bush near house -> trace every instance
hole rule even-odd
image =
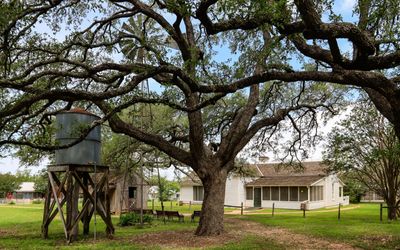
[[[120,217],[119,225],[122,226],[128,226],[138,224],[140,223],[140,215],[139,215],[135,213],[128,213],[126,214],[122,214]],[[144,214],[143,217],[143,223],[145,223],[149,224],[153,221],[153,217],[150,215]]]

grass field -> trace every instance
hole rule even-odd
[[[92,221],[90,237],[85,238],[81,235],[78,241],[67,247],[61,225],[58,215],[49,227],[49,239],[45,240],[40,237],[40,229],[42,217],[42,205],[0,205],[0,249],[47,249],[62,248],[93,249],[164,249],[160,246],[144,245],[130,239],[136,235],[143,235],[156,232],[176,232],[193,231],[198,223],[190,223],[189,217],[185,219],[185,223],[169,222],[165,224],[160,221],[155,220],[152,225],[141,229],[134,227],[118,227],[118,217],[113,217],[116,233],[114,239],[107,239],[104,233],[105,228],[99,216],[97,225],[98,239],[95,243],[93,237],[93,219]],[[337,242],[345,242],[353,246],[366,249],[395,249],[400,247],[400,222],[379,222],[379,204],[361,204],[360,206],[350,210],[343,210],[341,214],[341,220],[337,221],[337,212],[320,210],[308,213],[304,219],[301,212],[282,210],[273,217],[269,214],[258,214],[242,216],[227,215],[231,217],[260,222],[267,227],[275,227],[284,228],[294,233],[307,235],[312,237],[330,240]],[[294,245],[283,245],[273,240],[253,235],[244,234],[240,241],[212,246],[206,249],[296,249]],[[181,207],[182,211],[189,208]],[[187,249],[185,248],[173,248],[177,249]]]
[[[243,219],[256,221],[268,226],[283,227],[297,233],[311,235],[320,238],[331,239],[337,241],[344,241],[356,247],[367,249],[398,249],[400,246],[400,221],[394,221],[390,222],[385,219],[386,211],[384,211],[383,223],[380,223],[379,216],[379,204],[361,204],[357,205],[350,205],[351,210],[341,210],[341,218],[339,222],[338,217],[337,209],[321,209],[313,211],[308,211],[305,218],[302,217],[303,215],[301,211],[285,210],[276,210],[274,218],[269,214],[246,215]],[[264,210],[264,212],[272,212],[269,210]]]

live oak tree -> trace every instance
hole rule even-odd
[[[400,143],[394,132],[393,126],[381,115],[377,111],[370,103],[363,101],[352,108],[351,113],[336,126],[329,135],[329,139],[324,157],[331,170],[347,174],[366,187],[368,190],[373,191],[383,197],[388,206],[388,219],[392,220],[397,218],[397,208],[400,203]]]
[[[18,178],[10,173],[0,173],[0,198],[6,198],[7,194],[15,191],[18,190],[22,181],[18,180]]]
[[[101,115],[101,119],[91,126],[107,121],[114,132],[122,133],[154,147],[183,164],[190,166],[202,181],[205,191],[202,216],[196,233],[201,236],[222,233],[223,206],[226,176],[233,169],[235,156],[254,138],[259,142],[266,142],[287,121],[295,132],[294,145],[288,147],[289,154],[313,141],[301,139],[316,128],[315,108],[332,110],[330,105],[342,97],[330,83],[355,86],[365,91],[378,109],[394,126],[397,137],[400,137],[400,108],[398,66],[400,62],[399,43],[399,1],[360,1],[355,7],[354,23],[343,22],[340,16],[333,12],[331,0],[314,2],[309,0],[281,1],[256,0],[252,1],[214,0],[177,1],[163,0],[146,1],[132,0],[88,1],[56,0],[16,1],[9,0],[1,2],[0,37],[1,76],[0,81],[0,144],[4,150],[9,149],[7,145],[27,146],[42,150],[52,150],[59,147],[52,142],[48,128],[55,113],[76,106],[85,106]],[[154,131],[138,126],[119,116],[119,111],[138,104],[164,105],[174,110],[167,119],[176,124]],[[138,85],[148,79],[152,91],[144,95]],[[343,51],[338,39],[347,39],[352,51]],[[133,29],[126,28],[128,23],[140,23]],[[131,60],[139,55],[142,60]]]

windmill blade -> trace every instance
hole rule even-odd
[[[136,31],[132,26],[127,24],[128,23],[123,23],[122,28],[124,30],[128,32],[129,33],[124,33],[129,35],[131,34],[136,35]]]
[[[134,60],[132,61],[139,60],[143,60],[146,56],[146,50],[138,51],[141,49],[138,40],[145,40],[145,35],[143,31],[142,25],[144,25],[142,21],[144,16],[140,15],[137,15],[136,18],[132,17],[128,19],[128,21],[122,24],[122,29],[119,34],[122,39],[119,44],[121,48],[122,53],[129,59]]]

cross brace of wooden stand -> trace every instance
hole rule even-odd
[[[72,242],[77,237],[79,220],[83,222],[83,234],[88,236],[90,221],[95,211],[98,213],[106,225],[106,232],[109,237],[114,233],[114,228],[112,224],[110,210],[110,204],[108,194],[109,184],[108,180],[109,172],[109,168],[105,166],[63,165],[61,166],[58,165],[54,166],[48,166],[48,185],[45,199],[42,229],[42,238],[48,238],[48,228],[53,219],[59,214],[63,226],[65,237],[68,243]],[[83,193],[83,201],[81,211],[78,210],[78,201],[80,189]],[[66,214],[63,210],[64,205],[66,205]],[[91,176],[90,173],[97,173]],[[92,179],[95,178],[96,182]]]

